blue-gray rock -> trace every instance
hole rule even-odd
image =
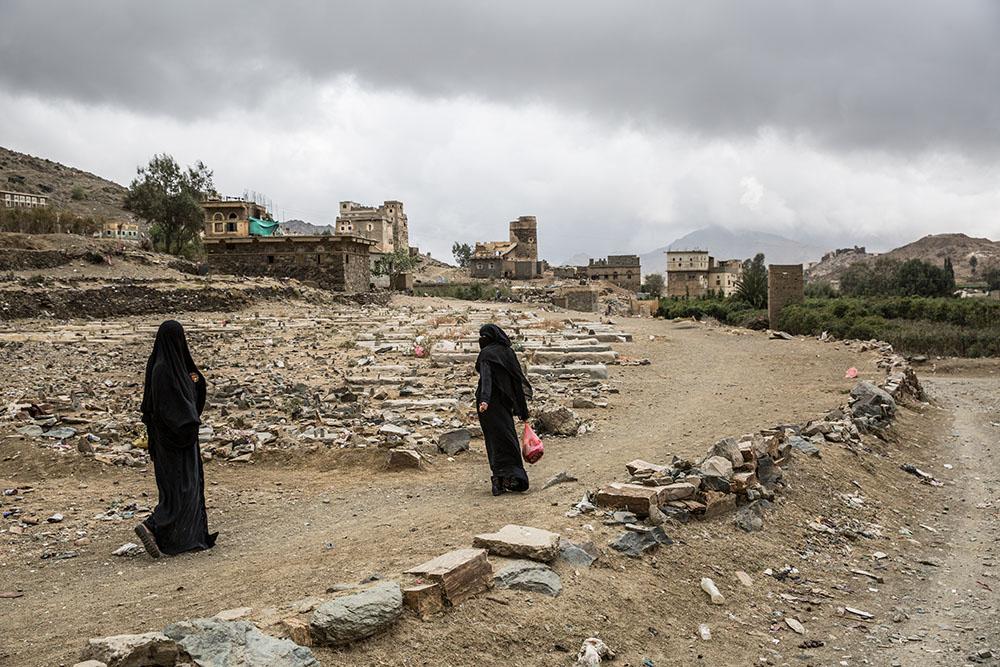
[[[787,444],[793,449],[804,454],[820,458],[821,456],[821,450],[812,441],[799,436],[793,436],[788,439]]]
[[[345,644],[377,634],[386,630],[401,616],[403,607],[402,591],[396,582],[385,581],[357,593],[338,597],[319,606],[314,612],[310,620],[310,630],[315,640],[319,643],[335,645]]]
[[[851,390],[851,400],[850,405],[855,416],[861,415],[873,418],[877,420],[889,420],[895,415],[896,407],[895,401],[889,393],[869,382],[860,382]]]
[[[468,430],[463,428],[443,433],[438,437],[437,447],[440,452],[447,455],[452,456],[460,452],[468,450],[470,445],[470,434]]]
[[[495,575],[494,581],[496,588],[508,588],[541,593],[553,597],[558,596],[561,591],[561,581],[559,576],[548,566],[537,562],[524,560],[516,560],[501,568]]]
[[[654,550],[663,544],[673,544],[672,540],[661,527],[656,527],[651,530],[642,532],[627,531],[610,543],[611,548],[633,558],[637,558],[647,551]]]
[[[560,544],[560,559],[575,567],[590,567],[598,556],[596,548],[591,543],[581,544],[576,544],[567,540],[563,539]]]
[[[287,639],[280,639],[264,634],[248,621],[226,621],[209,618],[200,618],[173,624],[164,629],[164,634],[174,640],[183,650],[187,652],[199,667],[233,667],[237,665],[244,667],[319,667],[319,663],[310,650]]]
[[[781,480],[783,473],[770,456],[762,456],[757,459],[757,464],[756,473],[760,484],[767,488],[774,486]]]
[[[155,632],[133,635],[119,635],[90,639],[87,647],[81,655],[81,660],[95,660],[105,664],[109,667],[173,667],[179,659],[187,658],[175,641],[162,633]]]

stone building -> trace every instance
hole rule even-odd
[[[140,238],[139,227],[137,223],[124,221],[112,221],[103,223],[101,231],[95,234],[103,238],[114,239],[138,242]]]
[[[0,205],[4,208],[28,208],[43,207],[48,205],[47,196],[11,191],[0,191]]]
[[[252,236],[205,239],[204,244],[208,264],[217,272],[238,275],[288,277],[315,282],[319,286],[346,292],[364,292],[370,288],[370,254],[374,241],[360,236],[339,234],[323,236]]]
[[[522,216],[509,223],[509,241],[477,242],[469,263],[471,276],[475,278],[488,278],[531,279],[540,276],[543,270],[543,263],[538,261],[537,242],[537,222],[535,216]]]
[[[716,262],[715,258],[710,255],[708,251],[700,250],[667,251],[666,288],[666,296],[677,298],[698,298],[713,293],[729,296],[735,292],[737,282],[742,274],[742,261],[733,259]]]
[[[353,234],[370,239],[375,242],[371,252],[382,254],[391,253],[398,249],[409,249],[408,221],[403,209],[403,203],[396,200],[386,200],[382,206],[375,207],[363,206],[353,201],[341,201],[336,224],[337,233],[341,235]]]
[[[791,304],[800,304],[804,302],[804,274],[802,264],[793,265],[768,265],[768,313],[771,328],[777,328],[779,314],[784,307]]]
[[[227,197],[207,200],[201,203],[205,213],[205,238],[239,238],[251,236],[271,236],[278,224],[273,222],[266,208],[258,203],[241,198]],[[259,223],[271,223],[263,225]],[[262,231],[270,233],[259,233]]]
[[[610,255],[605,259],[591,259],[587,267],[580,267],[578,274],[584,275],[590,280],[602,280],[607,281],[629,290],[638,291],[641,285],[641,277],[640,258],[636,255]]]

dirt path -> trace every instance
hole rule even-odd
[[[938,533],[932,533],[922,565],[923,580],[898,602],[910,617],[896,629],[894,647],[887,652],[892,664],[910,667],[1000,662],[1000,655],[979,652],[1000,649],[1000,383],[994,378],[966,378],[925,378],[924,385],[939,405],[952,415],[951,429],[942,429],[939,453],[933,456],[941,463],[934,474],[952,482],[931,512]]]

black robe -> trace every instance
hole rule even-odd
[[[476,392],[476,404],[487,403],[489,408],[478,415],[483,432],[492,475],[509,481],[511,490],[523,491],[528,489],[528,477],[523,465],[520,442],[516,432],[513,418],[515,414],[523,420],[528,418],[527,400],[532,397],[532,389],[522,370],[506,334],[497,325],[487,324],[480,329],[480,351],[475,367],[480,376]]]
[[[186,551],[211,548],[214,544],[218,533],[209,534],[204,496],[204,478],[198,438],[200,419],[206,400],[205,379],[192,361],[182,326],[172,320],[163,323],[158,331],[152,352],[147,363],[142,408],[142,419],[147,428],[150,458],[153,464],[158,493],[158,503],[152,515],[143,522],[153,535],[160,551],[166,554],[178,554]],[[191,380],[190,373],[198,375],[198,383]]]

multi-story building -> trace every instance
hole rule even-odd
[[[535,216],[521,216],[517,219],[509,223],[509,241],[478,242],[470,259],[470,275],[475,278],[496,278],[529,279],[540,276],[544,265],[538,260],[537,241],[537,222]]]
[[[0,207],[7,208],[26,208],[43,207],[48,205],[47,196],[11,191],[0,191]]]
[[[640,258],[636,255],[610,255],[605,259],[590,259],[588,266],[578,268],[578,275],[585,275],[590,280],[604,280],[633,291],[639,291],[641,284],[641,277]]]
[[[104,222],[99,234],[101,238],[106,238],[131,241],[139,241],[139,225],[133,222],[121,221]]]
[[[205,238],[241,238],[251,236],[271,236],[278,225],[272,221],[265,206],[243,198],[227,197],[207,200],[201,203],[205,213]]]
[[[730,296],[735,292],[737,283],[742,273],[742,261],[733,259],[716,262],[707,250],[680,250],[667,252],[666,291],[667,297],[684,298],[697,298],[712,293]]]
[[[403,208],[403,203],[396,200],[386,200],[381,207],[364,206],[352,201],[340,201],[339,215],[336,219],[336,229],[338,234],[353,234],[375,241],[372,252],[382,254],[391,253],[398,249],[409,250],[408,220]]]

